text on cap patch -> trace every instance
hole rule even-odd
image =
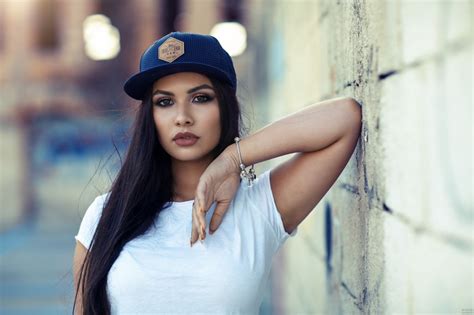
[[[158,57],[159,59],[170,63],[175,60],[179,57],[184,54],[184,42],[172,37],[170,37],[158,47]]]

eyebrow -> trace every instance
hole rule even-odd
[[[207,84],[203,84],[196,87],[192,88],[187,91],[188,94],[195,92],[202,89],[210,89],[214,91],[214,88],[210,86]],[[161,94],[172,96],[174,96],[175,95],[171,92],[157,89],[158,90],[153,91],[153,95],[160,93]]]

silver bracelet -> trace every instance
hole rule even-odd
[[[243,163],[239,145],[239,141],[242,140],[238,137],[237,136],[234,140],[236,143],[238,153],[240,162],[240,166],[239,164],[241,170],[240,175],[241,178],[244,179],[246,178],[248,181],[248,186],[251,187],[253,183],[253,182],[256,178],[255,170],[254,169],[254,165],[252,164],[248,172],[246,171],[246,167]]]

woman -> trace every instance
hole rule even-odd
[[[76,238],[77,242],[74,259],[74,270],[76,289],[75,309],[78,314],[140,314],[177,313],[188,314],[231,313],[254,314],[258,312],[270,271],[272,258],[287,238],[296,234],[298,226],[331,187],[351,157],[359,137],[361,121],[361,107],[351,98],[339,98],[315,104],[275,122],[240,140],[240,111],[236,96],[237,82],[232,60],[213,36],[176,32],[165,36],[151,45],[142,55],[139,72],[126,82],[124,88],[128,95],[142,101],[136,116],[131,142],[125,160],[109,193],[97,197],[87,210]],[[253,164],[289,153],[298,153],[289,160],[255,178]]]

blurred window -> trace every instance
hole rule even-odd
[[[181,0],[163,0],[161,6],[159,9],[161,14],[161,24],[162,34],[167,34],[173,32],[177,30],[177,26],[175,23],[177,17],[181,11]]]
[[[224,13],[223,11],[225,21],[230,22],[232,21],[241,23],[242,11],[242,1],[240,0],[227,0],[225,1],[224,2]]]
[[[36,40],[37,47],[41,50],[46,51],[50,51],[54,50],[58,47],[59,43],[59,14],[58,10],[60,9],[58,5],[59,5],[57,0],[39,0],[37,3],[37,15]]]

